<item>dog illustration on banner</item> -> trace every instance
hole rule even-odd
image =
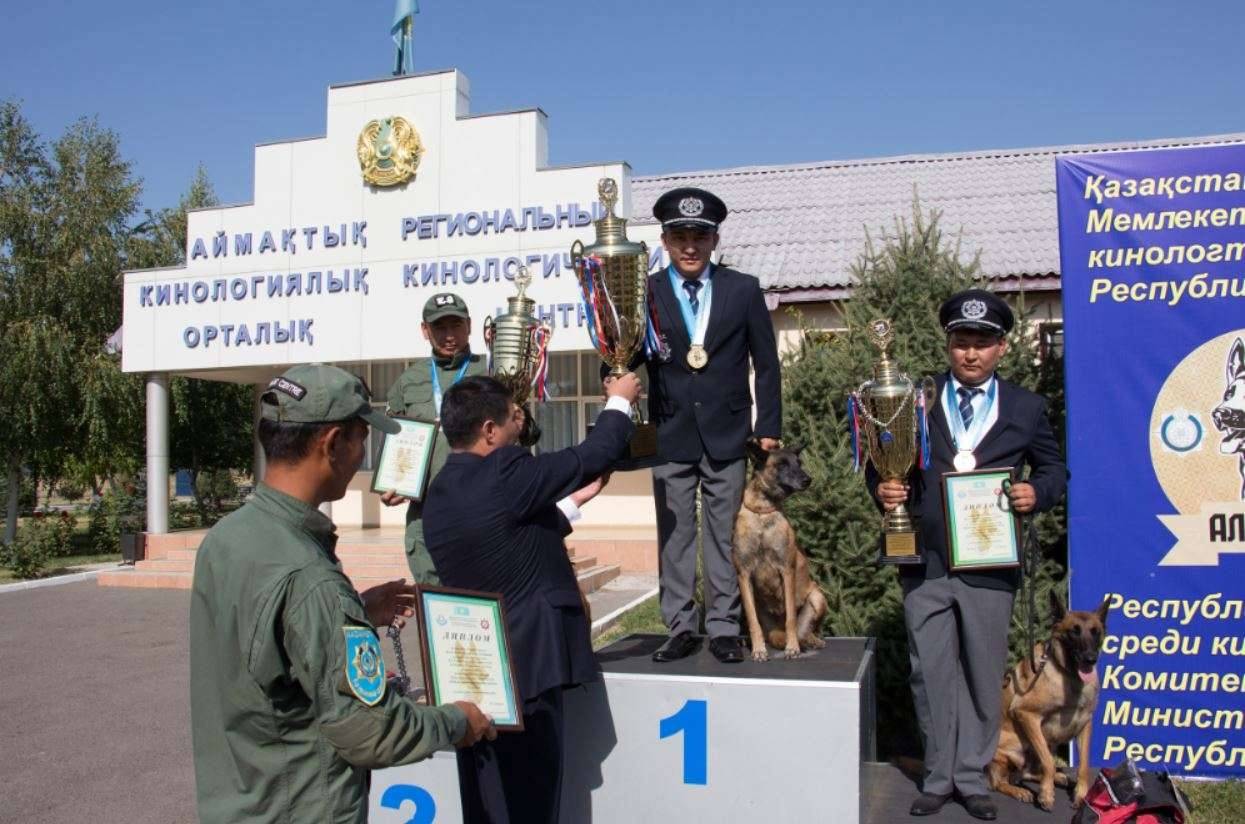
[[[1168,374],[1154,401],[1150,419],[1150,456],[1155,476],[1173,509],[1153,513],[1176,537],[1176,542],[1159,561],[1158,566],[1219,566],[1221,554],[1245,554],[1245,328],[1236,328],[1214,336],[1193,347]]]
[[[1221,404],[1213,410],[1212,419],[1217,429],[1224,434],[1220,449],[1223,454],[1235,454],[1238,458],[1238,471],[1241,477],[1241,499],[1245,501],[1245,344],[1239,336],[1234,342],[1227,357],[1226,376],[1226,387]]]

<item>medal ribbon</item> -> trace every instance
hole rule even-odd
[[[974,414],[971,429],[966,430],[958,411],[952,380],[947,378],[945,389],[947,408],[951,410],[947,415],[951,428],[952,437],[958,451],[973,451],[984,433],[989,414],[995,400],[998,381],[992,376],[989,389],[985,392],[985,399],[980,411]]]
[[[440,383],[439,372],[434,358],[430,363],[434,406],[437,416],[439,419],[443,396],[443,392]],[[451,383],[451,387],[464,377],[466,370],[470,364],[470,353],[465,356],[464,362]]]
[[[851,443],[852,466],[853,472],[859,472],[863,467],[860,439],[860,428],[856,397],[853,392],[848,395],[847,411]]]
[[[701,277],[702,285],[700,300],[700,308],[694,316],[685,292],[680,296],[682,277],[671,263],[668,269],[683,318],[693,346],[703,346],[706,334],[712,299],[712,266],[707,266]]]

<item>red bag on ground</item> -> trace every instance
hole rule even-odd
[[[1073,817],[1073,824],[1187,824],[1190,813],[1189,803],[1181,791],[1171,781],[1166,770],[1157,773],[1140,771],[1130,758],[1116,767],[1102,769],[1088,791],[1084,803]]]

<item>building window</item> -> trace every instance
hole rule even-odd
[[[361,378],[370,391],[373,408],[382,413],[386,410],[388,389],[410,363],[403,361],[393,362],[355,362],[339,363],[335,365]],[[359,471],[371,471],[377,462],[383,441],[383,433],[369,427],[368,439],[363,462]]]
[[[551,353],[547,381],[549,400],[543,403],[533,403],[537,421],[542,430],[542,438],[535,448],[536,453],[566,448],[581,442],[586,435],[588,423],[593,422],[603,407],[600,372],[601,360],[594,350],[578,352]],[[407,361],[351,362],[335,364],[363,379],[371,393],[373,407],[384,413],[389,388],[409,365]],[[369,429],[368,445],[361,471],[372,471],[379,457],[384,434]],[[637,373],[646,389],[647,370],[640,368]],[[647,415],[647,400],[642,398],[640,405],[643,413]]]
[[[1062,358],[1064,345],[1063,326],[1062,321],[1050,321],[1039,324],[1039,358],[1044,361],[1048,358]]]
[[[601,359],[594,350],[556,354],[550,356],[548,387],[550,396],[547,402],[536,405],[536,419],[542,430],[542,438],[535,448],[537,453],[567,448],[581,442],[586,435],[588,424],[593,422],[603,407],[600,375]],[[637,373],[645,386],[647,370],[639,369]],[[646,400],[641,399],[641,409],[646,410]]]

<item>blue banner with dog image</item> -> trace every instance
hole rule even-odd
[[[1069,485],[1069,556],[1072,609],[1090,610],[1110,596],[1106,636],[1096,674],[1100,689],[1089,754],[1094,765],[1115,763],[1130,755],[1146,768],[1164,767],[1177,776],[1245,776],[1245,301],[1245,145],[1098,154],[1058,159],[1056,163],[1065,342]]]

